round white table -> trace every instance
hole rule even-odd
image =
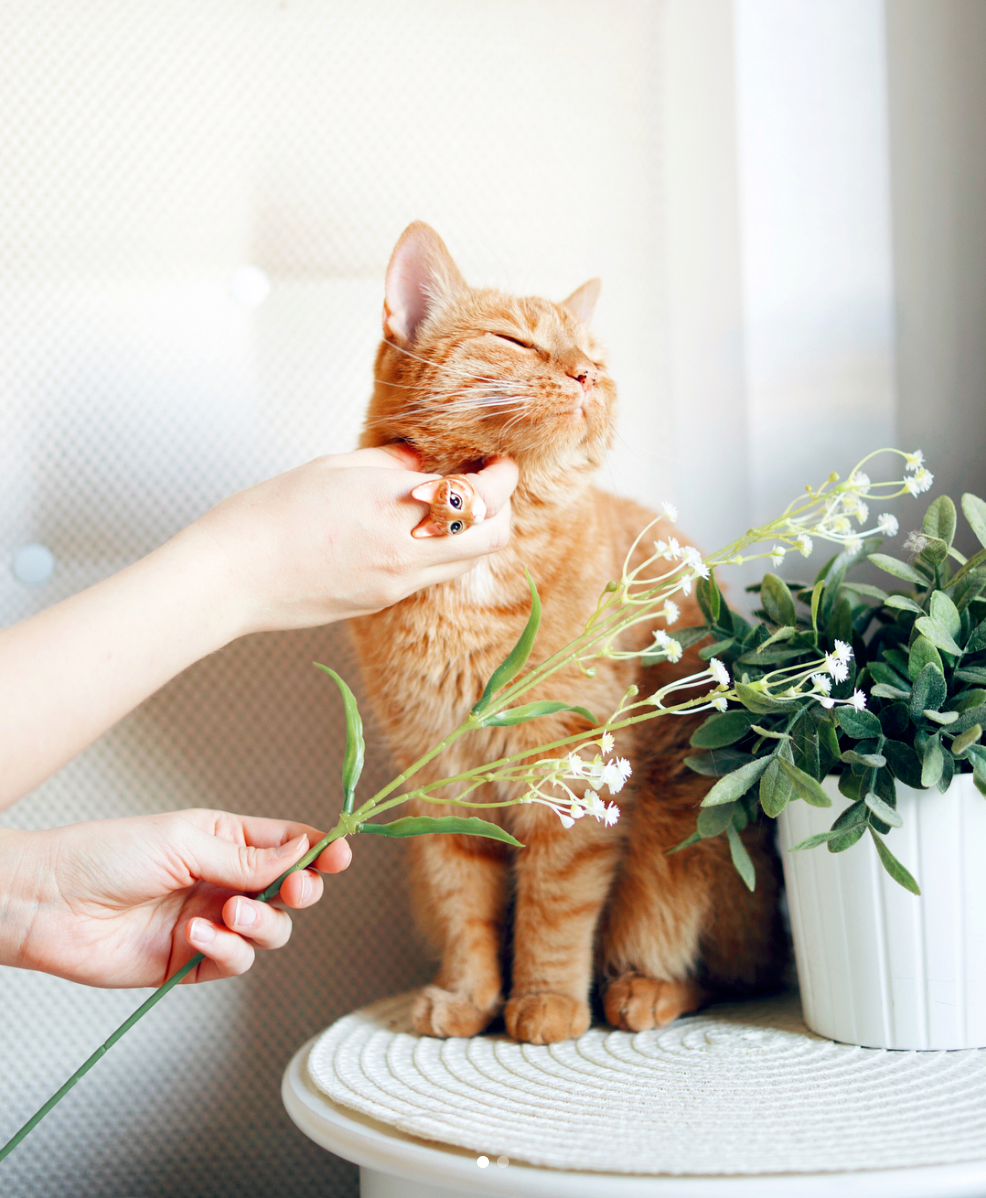
[[[406,997],[397,997],[348,1016],[298,1050],[283,1076],[282,1095],[289,1116],[315,1143],[360,1166],[361,1198],[461,1198],[478,1195],[542,1198],[986,1198],[986,1110],[979,1087],[986,1085],[986,1053],[891,1054],[833,1044],[805,1032],[793,998],[773,1006],[721,1008],[637,1038],[596,1028],[579,1041],[544,1049],[516,1045],[503,1036],[441,1042],[408,1034]],[[814,1171],[804,1164],[824,1149],[826,1125],[856,1125],[865,1110],[883,1111],[871,1124],[874,1165],[886,1164],[893,1135],[902,1153],[913,1140],[910,1168],[866,1168],[869,1139],[846,1143],[845,1170],[838,1155]],[[740,1144],[714,1159],[719,1129],[714,1117],[690,1118],[688,1102],[697,1094],[701,1109],[723,1098],[721,1132],[726,1141],[748,1117],[753,1146]],[[784,1150],[773,1145],[800,1124],[777,1113],[804,1110],[807,1139],[793,1132],[801,1171],[778,1169]],[[659,1169],[661,1137],[672,1138],[676,1141],[668,1169]],[[565,1158],[602,1161],[602,1167],[565,1168]],[[501,1154],[510,1141],[518,1145],[517,1160]],[[489,1129],[476,1141],[474,1129],[488,1119]],[[583,1120],[584,1113],[599,1116],[593,1127]],[[703,1174],[688,1161],[713,1166]]]

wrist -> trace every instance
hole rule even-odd
[[[40,833],[0,828],[0,949],[0,965],[28,968],[37,968],[32,960],[31,945],[34,939],[41,903],[38,884],[42,871],[36,863],[32,866],[33,851]]]

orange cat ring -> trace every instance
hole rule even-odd
[[[467,528],[482,522],[487,514],[484,501],[464,475],[451,475],[421,484],[411,492],[412,498],[430,504],[430,514],[412,530],[412,536],[419,538],[433,536],[457,535]]]

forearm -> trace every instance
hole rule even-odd
[[[32,872],[36,878],[43,872],[40,865],[32,870],[30,858],[36,846],[34,839],[40,834],[6,829],[0,829],[0,946],[0,965],[27,966],[26,947],[38,907],[38,899],[31,882]]]
[[[0,633],[0,809],[27,793],[187,666],[223,646],[241,632],[242,612],[230,601],[229,572],[220,548],[195,525],[155,552],[116,575]]]

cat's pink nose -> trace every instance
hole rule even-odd
[[[568,371],[569,375],[574,378],[581,386],[584,392],[588,393],[596,383],[598,376],[597,370],[590,366],[579,366]]]

